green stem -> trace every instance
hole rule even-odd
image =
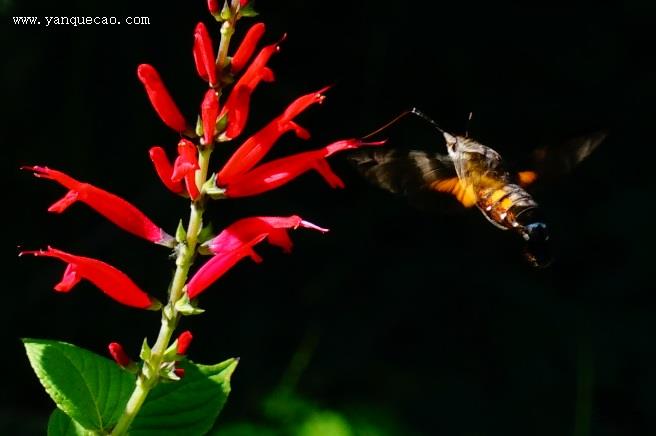
[[[175,303],[181,298],[190,268],[193,262],[196,251],[198,234],[202,228],[202,218],[204,210],[204,200],[201,196],[197,201],[192,202],[185,243],[178,246],[178,254],[176,260],[176,268],[170,289],[169,300],[167,304],[162,310],[161,327],[156,341],[151,351],[150,357],[144,361],[141,372],[138,376],[134,390],[129,399],[125,409],[110,435],[116,436],[125,434],[138,413],[151,389],[156,386],[159,381],[159,375],[158,371],[162,363],[164,354],[169,346],[170,341],[180,319],[180,315],[175,308]],[[202,186],[205,182],[207,177],[211,148],[201,149],[199,156],[199,169],[196,175],[197,186]],[[153,368],[152,372],[147,368]]]

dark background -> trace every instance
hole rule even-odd
[[[650,281],[655,238],[652,223],[653,124],[656,71],[652,65],[654,2],[627,2],[623,5],[513,6],[497,2],[487,6],[463,2],[348,2],[258,1],[259,18],[267,23],[266,44],[288,33],[282,52],[270,61],[278,80],[255,91],[247,133],[254,132],[297,96],[334,83],[325,102],[297,119],[314,134],[308,144],[286,135],[275,148],[274,156],[321,146],[333,140],[366,134],[408,106],[418,106],[451,132],[468,133],[511,158],[537,146],[603,127],[612,132],[604,144],[568,177],[537,194],[552,230],[557,261],[547,270],[532,270],[523,260],[516,240],[488,224],[476,210],[444,214],[427,213],[364,183],[339,155],[330,162],[347,183],[347,190],[330,190],[315,173],[255,198],[211,204],[207,215],[218,229],[243,216],[296,214],[333,230],[325,236],[299,230],[292,235],[296,245],[291,257],[262,245],[263,264],[241,263],[202,296],[205,315],[185,319],[182,326],[195,332],[190,358],[206,364],[240,355],[231,397],[219,421],[223,434],[502,435],[656,435],[656,316],[656,299]],[[19,337],[59,339],[105,354],[107,343],[120,340],[134,356],[144,336],[155,338],[159,314],[123,308],[83,282],[68,296],[52,292],[64,265],[52,260],[15,257],[18,249],[52,246],[105,260],[128,273],[144,289],[163,300],[172,268],[167,252],[124,233],[85,206],[76,205],[62,215],[49,215],[45,208],[65,193],[64,188],[17,170],[21,164],[46,164],[125,197],[171,233],[189,209],[185,201],[169,194],[154,175],[146,151],[155,143],[173,150],[177,137],[156,117],[135,74],[137,64],[147,62],[156,66],[188,120],[195,116],[205,85],[195,74],[191,53],[193,27],[202,19],[218,37],[218,29],[202,1],[176,3],[117,1],[106,3],[3,0],[1,4],[3,184],[4,188],[2,354],[0,434],[40,434],[53,405],[30,370]],[[11,24],[14,15],[150,16],[151,25],[41,27]],[[406,120],[390,132],[398,146],[442,150],[443,141],[421,121]],[[231,145],[215,154],[224,159]],[[240,22],[237,40],[248,26]]]

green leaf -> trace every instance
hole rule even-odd
[[[212,366],[196,364],[187,360],[179,362],[178,366],[185,369],[185,375],[180,381],[160,384],[152,390],[130,428],[129,436],[175,436],[183,434],[186,436],[203,435],[209,431],[225,403],[230,392],[230,378],[238,363],[238,359],[233,358]]]
[[[64,413],[88,430],[105,431],[115,424],[122,412],[135,384],[135,377],[121,369],[112,361],[91,352],[67,343],[47,340],[23,339],[29,361],[40,381],[50,396]]]
[[[47,436],[93,436],[98,434],[98,433],[87,430],[59,409],[55,409],[51,415],[48,423]]]

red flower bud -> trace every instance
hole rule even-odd
[[[29,251],[20,252],[20,255],[29,254],[36,256],[41,256],[57,258],[68,264],[62,279],[54,288],[57,292],[68,292],[83,279],[86,279],[111,298],[125,305],[143,309],[157,310],[161,305],[158,301],[152,298],[138,287],[126,274],[112,266],[96,259],[73,255],[48,246],[47,250]]]
[[[174,373],[177,377],[182,378],[184,377],[185,373],[185,369],[183,368],[175,368],[174,371]]]
[[[252,55],[258,43],[265,31],[265,27],[264,23],[256,23],[249,29],[231,60],[231,70],[233,74],[236,74],[242,70]]]
[[[191,299],[196,297],[243,258],[248,256],[258,263],[262,261],[261,257],[251,248],[266,238],[272,245],[276,245],[289,252],[292,245],[285,229],[303,227],[324,232],[328,229],[323,229],[296,216],[290,217],[255,217],[239,220],[231,225],[214,238],[204,244],[215,255],[196,272],[187,285],[187,295]]]
[[[289,131],[294,131],[298,137],[308,140],[310,133],[291,120],[312,104],[321,103],[325,98],[321,93],[328,88],[324,88],[316,92],[302,96],[290,104],[283,114],[277,117],[265,127],[244,142],[231,157],[218,174],[219,184],[228,184],[237,177],[253,168],[268,152],[281,135]]]
[[[218,0],[208,0],[207,3],[208,8],[211,14],[214,15],[220,13],[219,2]]]
[[[179,335],[177,345],[177,355],[186,355],[189,346],[191,342],[193,337],[190,331],[184,331]]]
[[[138,65],[137,74],[139,79],[144,85],[151,103],[155,110],[166,125],[178,132],[182,132],[188,129],[186,121],[168,92],[157,71],[151,65],[145,64]]]
[[[124,230],[155,243],[169,247],[173,243],[173,238],[156,225],[134,206],[122,198],[87,183],[80,182],[62,172],[39,166],[21,168],[32,171],[36,177],[54,180],[69,189],[68,194],[48,208],[48,212],[61,213],[77,200],[86,204]]]
[[[193,54],[196,67],[199,74],[204,80],[208,80],[211,86],[215,86],[217,83],[216,61],[211,39],[205,25],[202,22],[197,24],[194,34],[194,39]]]
[[[224,187],[228,197],[241,197],[254,195],[277,188],[304,173],[312,169],[318,172],[332,188],[340,188],[344,186],[340,178],[334,174],[325,159],[336,152],[349,149],[357,148],[364,145],[380,145],[384,142],[365,143],[356,139],[337,141],[319,150],[305,152],[268,162],[236,177]]]
[[[219,111],[219,103],[217,94],[214,89],[210,88],[206,93],[201,106],[201,116],[203,125],[204,139],[205,145],[213,144],[217,118]]]
[[[109,352],[112,357],[116,363],[120,366],[124,368],[130,365],[132,361],[125,352],[121,344],[113,342],[108,345]]]
[[[249,1],[250,0],[240,0],[240,5],[242,8],[248,5]]]

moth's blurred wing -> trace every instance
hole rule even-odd
[[[362,149],[352,154],[348,157],[355,165],[359,173],[372,184],[393,193],[408,196],[413,203],[438,202],[441,193],[451,194],[463,204],[468,207],[473,205],[475,201],[471,194],[471,190],[461,184],[456,173],[453,163],[448,155],[417,150],[404,150],[396,149],[380,150]]]
[[[525,187],[537,182],[547,181],[556,179],[565,175],[572,171],[577,165],[585,159],[603,142],[607,135],[607,131],[598,131],[591,134],[581,136],[574,138],[556,146],[546,146],[535,149],[524,164],[524,168],[516,173],[518,183]]]

